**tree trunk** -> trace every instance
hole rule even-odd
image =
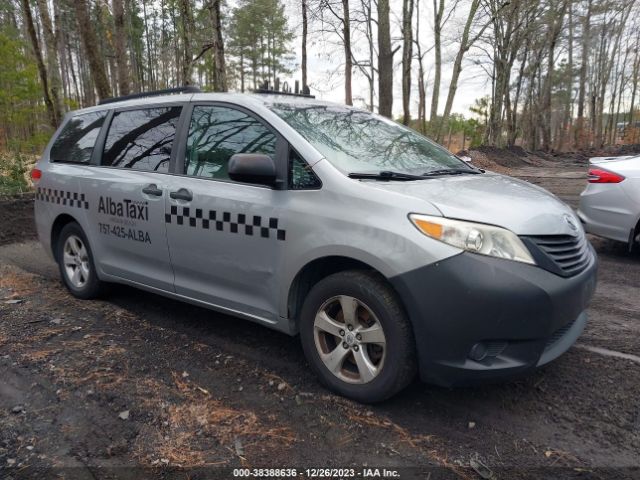
[[[55,108],[50,95],[49,90],[47,74],[43,59],[34,24],[29,0],[21,0],[21,5],[25,19],[24,19],[28,32],[33,49],[43,90],[44,99],[48,114],[51,126],[57,129],[58,123],[58,119]]]
[[[222,35],[222,27],[220,10],[221,0],[212,0],[210,7],[211,17],[213,29],[214,70],[214,91],[221,92],[226,92],[227,88],[224,43]]]
[[[86,56],[89,64],[89,68],[99,99],[103,99],[111,96],[111,90],[108,81],[103,62],[99,55],[99,51],[97,38],[89,17],[87,4],[87,0],[77,0],[74,2],[79,31]]]
[[[353,105],[352,92],[352,72],[353,66],[352,59],[351,42],[350,19],[350,11],[349,0],[342,0],[343,12],[343,36],[345,60],[345,104],[349,105]]]
[[[308,85],[307,70],[307,42],[308,28],[307,5],[307,0],[302,0],[302,47],[301,45],[302,53],[302,59],[301,63],[302,75],[302,86],[303,88]]]
[[[183,48],[182,69],[182,77],[183,85],[190,85],[192,81],[193,53],[192,52],[191,39],[193,36],[193,16],[190,1],[192,0],[181,0],[180,3],[182,22],[182,27],[181,36]]]
[[[418,102],[418,117],[420,132],[424,134],[426,133],[426,102],[425,79],[424,67],[423,62],[424,56],[422,52],[420,41],[420,0],[416,0],[416,32],[415,39],[418,63],[418,93],[419,97]]]
[[[118,88],[120,95],[127,95],[130,93],[129,80],[129,70],[127,61],[126,42],[127,36],[125,26],[125,16],[123,0],[112,0],[112,4],[115,30],[115,36],[114,43],[117,68]]]
[[[565,88],[566,90],[566,100],[564,112],[564,117],[562,122],[562,126],[559,137],[556,143],[558,150],[562,151],[566,146],[568,135],[572,128],[572,118],[573,88],[573,41],[574,33],[573,4],[570,0],[568,7],[568,37],[567,41],[568,45],[568,58],[567,71],[568,71]]]
[[[461,41],[458,51],[455,58],[444,111],[441,124],[437,130],[436,141],[440,142],[441,138],[442,126],[447,124],[453,106],[453,102],[456,94],[459,79],[462,69],[462,62],[465,54],[479,36],[478,34],[473,40],[469,39],[471,28],[481,0],[473,0],[470,6]]]
[[[549,24],[550,28],[548,32],[549,46],[548,50],[547,75],[544,86],[543,103],[543,120],[542,131],[543,143],[542,147],[546,152],[552,149],[551,127],[552,119],[552,89],[555,61],[555,50],[558,38],[563,25],[565,12],[567,5],[567,0],[561,0],[560,8],[557,12],[555,9],[551,11],[552,18]]]
[[[57,53],[59,61],[62,85],[63,100],[71,97],[67,63],[65,52],[63,35],[61,26],[62,18],[60,11],[60,6],[55,2],[53,6],[54,10],[54,21],[55,27],[54,36],[56,44]]]
[[[245,89],[245,78],[244,59],[244,55],[242,50],[241,49],[240,56],[240,74],[241,88],[241,92],[244,93]]]
[[[412,25],[413,9],[413,0],[403,0],[403,17],[402,24],[403,46],[402,69],[402,91],[403,113],[403,125],[409,125],[410,121],[410,105],[411,83],[411,70],[413,55],[412,49],[413,45],[413,29]]]
[[[588,0],[586,14],[583,20],[582,33],[582,42],[581,63],[579,79],[578,107],[576,125],[576,134],[575,143],[580,148],[585,147],[584,128],[584,117],[586,93],[587,71],[589,55],[590,39],[590,30],[592,7],[592,0]]]
[[[444,12],[444,0],[433,0],[434,14],[434,52],[435,56],[434,75],[434,80],[432,94],[430,114],[430,121],[433,127],[437,118],[437,114],[439,99],[439,95],[441,79],[442,62],[441,51],[441,38],[442,20]]]
[[[57,125],[61,119],[64,109],[61,89],[62,85],[60,74],[60,67],[58,57],[57,44],[46,0],[38,0],[37,2],[43,29],[44,39],[47,55],[47,72],[53,107]]]
[[[390,25],[390,11],[389,0],[378,0],[378,67],[379,111],[380,114],[390,118],[392,117],[393,96],[393,54],[391,48]]]

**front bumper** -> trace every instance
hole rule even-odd
[[[583,330],[587,320],[585,310],[595,290],[597,271],[597,258],[590,244],[591,261],[580,274],[567,278],[563,278],[538,267],[516,262],[466,253],[412,271],[390,279],[400,295],[413,325],[416,340],[421,378],[425,381],[445,386],[460,385],[505,379],[524,373],[553,360],[566,351],[576,340]]]

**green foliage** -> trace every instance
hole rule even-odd
[[[42,95],[35,63],[28,53],[27,47],[9,26],[0,30],[0,94],[0,147],[20,150],[41,147],[50,133],[49,127],[40,124],[34,125],[33,119],[41,116],[45,110],[42,100]]]
[[[471,112],[481,117],[485,125],[488,123],[489,114],[491,106],[490,96],[486,96],[477,99],[474,101],[474,105],[469,108]]]
[[[285,5],[279,0],[241,0],[238,6],[233,10],[228,29],[228,52],[238,60],[235,64],[240,71],[236,76],[240,76],[248,72],[255,88],[257,83],[267,80],[273,83],[279,75],[291,73],[289,66],[292,62],[292,54],[290,44],[293,38],[293,33],[287,23],[287,18],[284,12]]]
[[[443,129],[445,132],[445,140],[447,140],[449,134],[454,135],[464,134],[465,138],[469,139],[469,143],[465,143],[465,148],[470,148],[482,145],[485,129],[485,125],[474,118],[466,118],[460,114],[451,114],[448,121],[447,127]],[[442,120],[442,117],[437,117],[434,122],[426,122],[422,129],[420,123],[417,119],[411,121],[410,127],[419,132],[426,132],[426,136],[431,138],[435,137],[434,133]],[[442,143],[447,147],[447,142],[445,141]],[[401,118],[396,120],[400,122]]]
[[[470,144],[466,145],[467,149],[481,145],[483,140],[485,130],[485,126],[476,119],[474,118],[466,119],[462,114],[452,114],[449,118],[447,129],[454,133],[463,133],[465,137],[470,139]]]
[[[27,167],[25,160],[21,154],[17,153],[15,154],[6,154],[0,155],[0,195],[8,195],[23,192],[30,188],[26,179]]]

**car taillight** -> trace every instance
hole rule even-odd
[[[599,168],[590,168],[588,174],[588,183],[619,183],[625,179],[625,177],[617,174],[610,171]]]
[[[33,168],[31,172],[31,177],[32,181],[36,182],[41,179],[42,175],[42,171],[40,169],[34,168]]]

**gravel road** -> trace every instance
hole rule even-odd
[[[489,471],[497,478],[637,478],[640,473],[640,256],[613,242],[591,238],[601,260],[599,282],[586,330],[575,347],[554,363],[525,378],[502,384],[452,390],[416,383],[393,399],[377,406],[363,406],[330,394],[317,384],[304,359],[298,340],[247,322],[129,288],[115,286],[105,300],[80,302],[68,295],[59,282],[56,267],[34,240],[28,217],[32,213],[29,199],[0,204],[0,317],[0,478],[54,477],[64,472],[65,478],[135,478],[184,473],[201,466],[200,478],[214,478],[219,467],[349,466],[414,467],[401,478],[426,478],[422,469],[436,468],[431,478],[485,478]],[[516,170],[515,175],[548,188],[574,207],[584,183],[585,169],[556,167]]]

